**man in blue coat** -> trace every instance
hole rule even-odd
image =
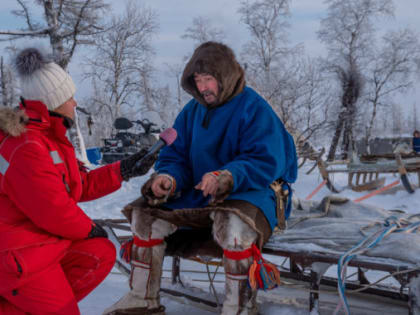
[[[246,86],[244,71],[237,61],[232,50],[222,43],[207,42],[197,48],[185,68],[182,79],[182,88],[194,97],[183,109],[174,123],[178,136],[174,143],[162,150],[155,166],[156,172],[142,188],[143,198],[126,207],[124,211],[131,223],[134,236],[132,263],[131,291],[112,307],[107,310],[108,314],[127,314],[131,311],[140,311],[144,314],[164,314],[164,308],[160,305],[159,293],[162,262],[169,235],[184,231],[191,234],[193,230],[213,229],[210,234],[221,250],[226,276],[225,297],[222,314],[257,314],[256,291],[248,287],[248,270],[253,261],[253,244],[260,248],[268,239],[277,223],[275,192],[270,188],[270,184],[279,178],[286,183],[294,182],[297,174],[295,146],[292,138],[269,104],[251,88]],[[191,251],[191,246],[184,245],[184,249]],[[285,213],[287,219],[290,210]]]

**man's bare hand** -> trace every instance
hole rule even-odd
[[[168,176],[164,175],[158,175],[153,181],[151,187],[151,189],[153,193],[156,197],[161,198],[167,196],[171,193],[173,187],[173,183]]]
[[[213,205],[223,202],[229,195],[232,190],[233,186],[233,178],[230,172],[226,170],[218,171],[211,172],[204,174],[201,181],[195,187],[195,188],[203,191],[203,196],[206,197],[209,195],[212,196],[208,204]]]
[[[203,196],[206,197],[210,194],[213,198],[214,197],[216,193],[219,186],[219,184],[218,180],[216,176],[210,173],[206,173],[202,178],[202,179],[195,187],[195,189],[202,190],[203,192]]]

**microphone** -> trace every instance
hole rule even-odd
[[[169,146],[170,145],[176,140],[177,136],[177,131],[173,128],[168,128],[161,132],[159,136],[159,140],[155,143],[141,159],[136,162],[135,167],[136,168],[142,167],[141,166],[142,162],[151,156],[152,156],[162,149],[165,145]]]

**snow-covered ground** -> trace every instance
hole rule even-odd
[[[287,286],[287,284],[268,293],[259,294],[261,306],[261,314],[268,315],[277,315],[308,314],[307,306],[308,294],[307,289],[303,292]],[[147,176],[141,178],[133,179],[123,185],[120,190],[99,200],[80,204],[91,218],[122,218],[120,211],[124,205],[140,196],[140,188]],[[98,288],[80,303],[81,315],[94,315],[101,314],[104,309],[116,301],[129,290],[126,277],[115,269]],[[420,213],[420,189],[416,189],[415,193],[409,194],[399,184],[390,191],[371,197],[363,202],[387,209],[399,209],[411,214]],[[304,199],[323,181],[316,168],[310,175],[305,174],[311,166],[308,162],[299,172],[298,180],[293,186],[295,196]],[[162,302],[167,307],[167,315],[176,315],[185,313],[205,315],[214,313],[192,305],[184,300],[175,300],[163,294]],[[208,283],[202,281],[201,277],[208,278],[205,274],[199,275],[189,272],[182,272],[183,281],[187,284],[192,284],[196,287],[208,292]],[[331,292],[331,297],[323,293],[321,297],[321,303],[325,302],[330,307],[324,312],[330,314],[333,310],[332,305],[338,301],[335,292]],[[355,192],[349,189],[345,189],[339,195],[354,200],[368,193],[364,192]],[[169,258],[165,258],[164,286],[170,286],[169,282],[171,262]],[[181,270],[203,270],[204,267],[191,262],[182,261]],[[333,179],[335,185],[344,187],[347,183],[347,176],[343,174],[336,174]],[[313,196],[312,200],[320,200],[324,197],[333,194],[324,186]],[[401,303],[389,305],[383,304],[382,314],[396,314],[400,312],[392,307]],[[223,292],[223,275],[217,275],[215,285],[217,290],[222,296]],[[368,312],[356,311],[371,307],[365,302],[359,308],[355,308],[353,314],[368,314]],[[393,182],[399,178],[394,175],[387,175],[385,185]],[[409,175],[411,183],[417,185],[417,176]],[[334,274],[334,270],[327,273]]]

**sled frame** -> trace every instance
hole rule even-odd
[[[350,261],[348,265],[357,268],[357,281],[350,281],[346,282],[346,288],[350,290],[360,289],[369,283],[365,275],[365,270],[373,270],[386,272],[392,274],[397,272],[410,271],[394,277],[400,284],[399,291],[382,285],[377,285],[367,288],[362,292],[392,299],[408,302],[408,315],[414,315],[417,301],[420,297],[414,296],[407,287],[411,279],[420,275],[420,270],[408,271],[419,267],[410,264],[393,260],[392,263],[384,259],[364,256],[357,256]],[[323,276],[310,267],[315,263],[325,263],[333,265],[337,265],[340,255],[323,252],[310,252],[270,247],[266,245],[261,252],[265,255],[270,255],[282,257],[289,259],[289,268],[285,270],[281,269],[281,277],[292,279],[309,283],[310,288],[309,299],[309,311],[311,311],[319,305],[319,291],[320,285],[337,286],[337,279]],[[111,240],[117,247],[132,236],[118,236],[116,230],[131,232],[127,219],[100,219],[94,221],[102,225],[108,233]],[[216,308],[218,307],[217,303],[183,293],[164,288],[160,288],[162,292],[175,296],[182,296],[195,303],[199,303]],[[180,267],[181,259],[177,256],[173,256],[171,278],[173,284],[181,283],[180,278],[181,269]],[[128,264],[117,259],[115,267],[128,277],[130,274],[130,269]],[[199,262],[201,259],[192,257],[191,260]],[[221,260],[213,263],[221,264]]]

